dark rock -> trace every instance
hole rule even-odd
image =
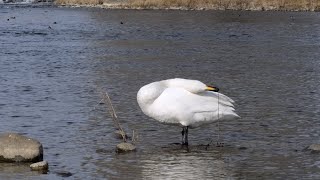
[[[237,37],[237,35],[233,34],[232,34],[228,36],[231,38],[232,37]]]
[[[43,160],[43,149],[42,144],[38,141],[34,139],[14,133],[6,133],[0,135],[0,162],[38,162]]]
[[[34,163],[30,165],[31,170],[36,171],[45,171],[43,170],[47,171],[49,166],[48,167],[48,162],[46,161],[42,161],[40,162]]]
[[[133,144],[129,143],[121,143],[117,145],[116,148],[116,152],[118,153],[122,153],[126,152],[135,151],[136,149],[136,148]]]
[[[71,172],[65,171],[58,171],[60,172],[56,172],[56,174],[62,177],[69,177],[73,175]]]
[[[96,153],[102,154],[109,153],[113,153],[114,151],[110,149],[98,149],[97,148]]]
[[[237,149],[241,150],[245,150],[249,148],[242,146],[241,146]]]

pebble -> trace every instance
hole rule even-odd
[[[42,161],[40,162],[34,163],[30,165],[31,170],[35,171],[39,171],[48,170],[49,166],[48,167],[48,162],[46,161]]]

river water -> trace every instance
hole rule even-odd
[[[226,11],[180,11],[158,10],[114,10],[42,7],[16,7],[3,5],[0,9],[0,132],[17,132],[38,139],[44,145],[44,159],[49,162],[50,170],[48,174],[32,173],[27,165],[0,164],[0,179],[63,179],[67,175],[72,179],[320,179],[320,156],[303,149],[312,143],[319,143],[320,127],[320,14],[311,12],[248,12]],[[236,100],[236,109],[241,119],[211,125],[189,131],[189,150],[180,147],[181,128],[163,125],[145,116],[140,110],[136,101],[136,94],[140,87],[150,82],[175,77],[197,79],[220,88],[221,92]],[[115,145],[122,141],[114,137],[114,126],[104,103],[100,103],[103,91],[108,91],[123,127],[130,135],[134,129],[138,135],[136,152],[127,154],[115,154]],[[214,147],[219,135],[225,147]],[[204,146],[211,142],[210,146]]]

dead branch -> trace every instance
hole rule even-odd
[[[125,142],[127,141],[126,137],[126,133],[125,132],[121,126],[121,125],[116,114],[116,112],[113,105],[112,104],[111,100],[107,92],[103,93],[103,99],[106,104],[107,104],[108,108],[108,110],[111,116],[115,126],[121,133],[121,135],[123,139],[124,143]]]

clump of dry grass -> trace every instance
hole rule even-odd
[[[208,9],[227,10],[225,9],[238,10],[309,10],[313,11],[316,10],[320,10],[320,0],[128,0],[128,4],[133,7],[152,8],[165,8],[180,7],[194,9],[202,9],[200,8]]]
[[[136,7],[149,8],[160,8],[179,7],[184,7],[191,8],[203,6],[209,5],[208,4],[210,0],[129,0],[129,4],[132,6]]]
[[[55,0],[55,3],[59,5],[100,5],[104,3],[104,0]]]
[[[311,11],[320,10],[320,0],[273,0],[269,1],[263,0],[257,0],[257,4],[261,6],[263,9],[268,10],[281,10],[296,11],[300,10],[301,11],[307,11],[307,10]]]
[[[306,11],[320,11],[320,0],[126,0],[118,1],[118,3],[114,3],[114,1],[110,0],[56,0],[55,3],[61,5],[90,5],[88,6],[96,5],[100,5],[105,6],[109,8],[135,8],[158,9],[170,8],[173,9],[204,9],[227,10],[227,9],[234,10],[275,10]]]

